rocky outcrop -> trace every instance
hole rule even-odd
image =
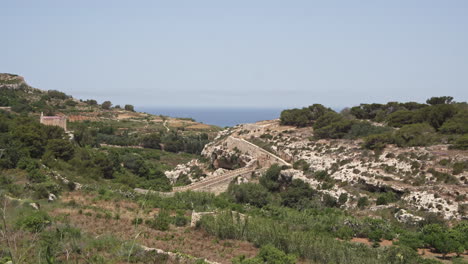
[[[459,206],[458,202],[445,199],[441,197],[437,194],[426,191],[417,192],[413,192],[403,197],[404,200],[418,209],[442,215],[446,219],[460,218],[461,217],[458,211]]]
[[[408,209],[422,210],[439,214],[447,219],[458,219],[466,217],[468,190],[468,170],[463,170],[453,174],[453,163],[468,163],[468,152],[452,151],[445,145],[422,147],[401,148],[390,145],[381,153],[363,149],[359,140],[315,140],[310,136],[314,133],[312,128],[298,128],[280,125],[278,120],[273,120],[241,125],[223,131],[218,134],[216,140],[206,146],[203,152],[204,156],[209,158],[214,166],[230,168],[235,164],[241,166],[250,161],[241,155],[246,155],[251,158],[250,162],[255,161],[255,166],[265,168],[274,163],[284,164],[300,162],[301,170],[285,170],[281,172],[282,177],[293,179],[300,179],[309,184],[320,192],[328,194],[337,199],[344,193],[348,193],[348,200],[344,206],[349,207],[355,207],[360,196],[356,191],[361,190],[376,194],[367,195],[371,203],[375,203],[378,196],[384,192],[393,191],[400,198],[407,202]],[[324,180],[317,180],[313,175],[318,171],[327,171],[330,179],[326,180],[334,186],[327,186],[326,191],[321,188]],[[263,145],[272,151],[267,151],[251,143],[263,141]],[[450,177],[452,183],[447,184],[439,177]],[[375,206],[371,209],[384,210],[382,206]],[[448,161],[451,165],[441,165],[443,160]],[[302,171],[305,163],[307,168]],[[408,216],[404,213],[402,217]]]
[[[424,220],[424,218],[422,217],[416,216],[407,212],[406,210],[402,209],[395,213],[394,217],[401,223],[410,224],[412,224],[413,225]]]
[[[23,77],[13,74],[4,73],[0,73],[0,88],[17,89],[21,87],[28,87]]]
[[[231,170],[233,169],[247,166],[256,162],[256,160],[250,155],[246,153],[243,153],[239,150],[235,148],[231,149],[224,143],[217,145],[207,145],[202,152],[202,155],[206,157],[210,160],[210,164],[216,169],[220,168],[225,169]]]
[[[187,175],[189,178],[191,182],[196,182],[194,181],[200,180],[200,175],[197,174],[198,170],[196,171],[195,172],[195,168],[201,169],[200,168],[204,166],[197,160],[195,159],[192,160],[185,164],[181,164],[177,165],[174,169],[169,171],[165,171],[165,176],[170,180],[172,184],[175,184],[178,179],[183,175]]]

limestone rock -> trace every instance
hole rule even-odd
[[[56,200],[57,199],[56,195],[52,194],[54,193],[49,193],[48,198],[48,202],[52,202]]]
[[[395,213],[394,217],[401,223],[411,224],[415,224],[424,220],[424,218],[419,216],[416,216],[407,212],[406,210],[402,209]]]

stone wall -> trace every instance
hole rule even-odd
[[[43,116],[41,115],[40,119],[40,123],[45,125],[52,126],[58,126],[62,128],[66,131],[67,131],[67,118],[63,116]]]
[[[243,153],[246,153],[251,156],[258,160],[258,166],[263,167],[268,167],[274,164],[277,164],[290,166],[292,165],[274,154],[267,151],[259,147],[252,143],[240,138],[232,137],[234,136],[230,136],[226,139],[227,147],[232,150],[236,148]]]

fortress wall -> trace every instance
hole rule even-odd
[[[243,139],[237,138],[230,136],[226,139],[227,147],[230,149],[238,148],[242,153],[247,153],[257,159],[259,164],[261,167],[270,166],[276,163],[282,165],[286,165],[290,166],[290,164],[284,160],[277,156]]]

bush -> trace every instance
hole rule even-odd
[[[330,124],[314,130],[314,135],[316,138],[323,139],[325,138],[338,139],[345,137],[349,132],[354,123],[354,122],[350,120],[342,119],[342,120],[335,122],[330,123]]]
[[[360,121],[362,122],[357,122],[353,123],[348,132],[345,136],[345,138],[352,139],[360,138],[375,134],[381,134],[386,133],[391,131],[391,128],[372,125],[372,124],[368,122],[364,122]]]
[[[389,203],[394,202],[398,200],[396,195],[394,192],[390,191],[385,193],[384,193],[380,195],[379,196],[376,201],[376,205],[386,205]]]
[[[34,169],[28,173],[28,180],[34,183],[41,183],[47,181],[48,177],[39,170],[38,169]]]
[[[286,125],[291,125],[301,127],[310,126],[318,119],[327,113],[334,111],[329,108],[327,108],[320,104],[316,104],[300,109],[288,109],[281,112],[280,118],[281,124]]]
[[[55,157],[66,161],[70,160],[73,156],[74,154],[74,147],[72,143],[68,140],[60,139],[53,139],[48,141],[46,148],[46,153],[47,153]]]
[[[363,208],[369,205],[369,200],[367,196],[362,196],[364,197],[360,197],[358,200],[357,206],[360,208]]]
[[[380,134],[372,135],[365,137],[364,140],[363,147],[367,149],[376,150],[380,150],[384,149],[386,145],[393,142],[392,134],[388,133],[383,133],[385,134]]]
[[[43,211],[33,211],[28,209],[21,212],[19,218],[17,219],[16,226],[18,228],[27,230],[31,232],[40,232],[46,227],[51,224],[51,219],[49,215],[45,212]]]
[[[402,128],[395,132],[394,139],[395,143],[400,147],[422,146],[426,146],[431,144],[435,142],[436,138],[435,130],[429,125],[425,123],[421,123],[419,124],[406,125],[402,127]]]
[[[97,101],[93,99],[89,99],[85,101],[88,105],[93,106],[93,105],[97,105]]]
[[[142,143],[143,147],[148,148],[156,149],[160,149],[161,148],[160,143],[161,145],[161,138],[159,134],[153,133],[148,135],[147,135],[142,138]]]
[[[70,97],[65,94],[65,93],[55,90],[49,90],[47,94],[50,98],[54,98],[64,100],[69,98]]]
[[[465,135],[460,136],[455,142],[452,146],[452,148],[457,149],[464,150],[468,150],[468,134],[463,134]]]
[[[269,200],[270,195],[265,187],[261,185],[253,183],[244,183],[239,185],[233,184],[229,186],[228,192],[234,199],[238,203],[244,203],[253,205],[257,207],[262,207],[268,204],[270,199]]]
[[[463,110],[465,111],[462,111],[457,114],[452,118],[443,123],[443,124],[439,129],[440,132],[447,134],[464,134],[468,133],[468,122],[465,120],[468,120],[468,110]]]
[[[160,209],[160,210],[157,216],[152,220],[148,221],[148,223],[147,223],[151,228],[162,231],[166,231],[170,229],[169,228],[171,222],[171,218],[168,211],[164,209]]]
[[[344,205],[348,200],[348,194],[346,193],[341,193],[339,197],[338,202],[340,205]]]
[[[124,107],[125,110],[134,112],[134,106],[129,104],[126,104]]]
[[[178,211],[174,219],[174,224],[179,227],[185,226],[187,225],[189,221],[187,217],[185,216],[183,211]]]
[[[65,100],[65,105],[72,107],[76,106],[78,103],[72,100],[67,100],[66,102]]]
[[[281,171],[281,167],[277,164],[275,164],[270,167],[260,179],[260,184],[270,191],[274,192],[279,191],[280,185],[279,180],[279,176]]]
[[[309,204],[312,198],[316,195],[316,191],[311,188],[310,185],[299,179],[294,179],[284,192],[281,193],[282,205],[293,208],[299,209],[303,209],[304,205]]]
[[[413,111],[404,110],[400,110],[390,114],[387,118],[387,122],[389,126],[396,127],[402,127],[405,125],[417,123],[422,121],[419,115],[418,115]]]
[[[104,101],[101,106],[103,108],[101,109],[109,110],[111,108],[112,104],[110,101]]]

